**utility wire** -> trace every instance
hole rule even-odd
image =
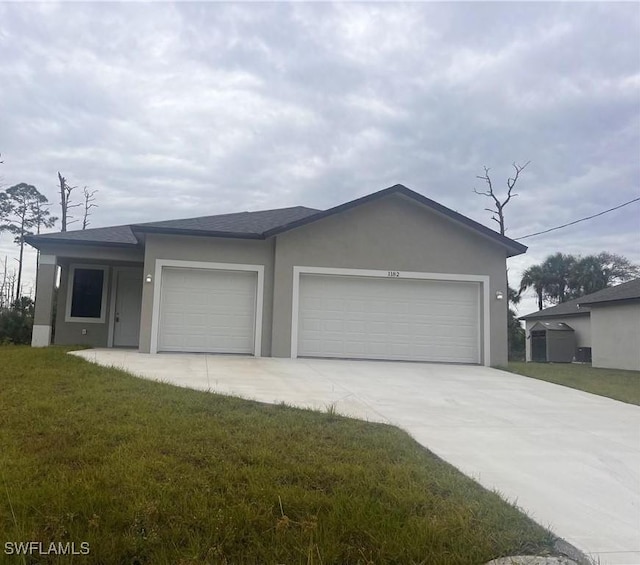
[[[640,197],[634,199],[617,206],[590,216],[579,219],[562,225],[538,232],[515,238],[511,238],[515,240],[520,240],[551,232],[557,230],[594,218],[600,216],[628,205],[638,201],[640,201]]]

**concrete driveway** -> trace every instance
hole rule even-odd
[[[292,405],[325,410],[333,403],[339,413],[369,420],[397,425],[410,433],[420,443],[490,489],[496,489],[540,523],[604,564],[640,564],[640,408],[602,397],[484,367],[409,363],[330,360],[256,358],[182,354],[147,355],[132,351],[106,349],[75,352],[79,356],[101,364],[122,368],[140,376],[191,388],[229,394],[271,403],[285,402]]]

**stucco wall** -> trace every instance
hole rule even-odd
[[[107,345],[108,333],[108,315],[103,323],[65,322],[68,274],[70,264],[91,264],[110,267],[115,266],[122,266],[141,265],[143,258],[143,249],[139,247],[105,247],[82,245],[42,245],[40,249],[41,256],[55,256],[57,265],[62,267],[60,286],[57,292],[57,298],[54,343],[63,345],[72,344],[82,344],[97,347],[103,347]],[[36,301],[36,324],[48,325],[49,311],[49,304],[54,300],[54,284],[41,284],[39,276]],[[43,280],[55,282],[55,278],[47,276],[47,272],[52,268],[48,265],[41,265],[44,275]],[[107,313],[109,312],[111,296],[111,280],[109,271],[107,279],[108,292]],[[82,328],[87,329],[87,335],[82,335]]]
[[[531,362],[531,347],[530,330],[538,321],[561,322],[566,324],[573,328],[576,341],[576,348],[581,347],[591,347],[591,326],[589,313],[579,315],[547,318],[536,320],[526,320],[525,324],[526,334],[526,361]]]
[[[394,195],[353,209],[277,236],[275,260],[272,355],[279,357],[289,357],[291,352],[291,331],[293,266],[305,266],[480,275],[490,276],[490,313],[491,365],[502,365],[507,363],[507,300],[496,301],[495,294],[500,289],[506,298],[506,252],[504,248],[479,234],[413,202]]]
[[[61,345],[78,344],[96,347],[108,347],[108,342],[111,305],[115,296],[112,284],[113,279],[112,275],[114,267],[122,267],[141,266],[141,264],[122,261],[110,261],[98,258],[86,259],[66,258],[57,258],[61,269],[60,285],[57,296],[56,320],[55,327],[54,343]],[[84,264],[101,267],[107,267],[105,282],[107,289],[107,297],[104,322],[99,323],[91,322],[69,322],[65,321],[67,302],[70,267],[74,265],[80,266]],[[82,330],[87,330],[83,336]]]
[[[271,343],[274,251],[274,240],[250,240],[181,236],[171,236],[155,234],[147,234],[146,239],[144,273],[154,275],[156,259],[168,259],[190,261],[264,265],[264,290],[262,340],[262,355],[267,356],[271,355]],[[150,352],[154,288],[154,284],[143,284],[143,290],[140,334],[140,352]]]
[[[597,367],[622,369],[640,371],[640,301],[616,304],[591,305],[592,359],[592,366]]]

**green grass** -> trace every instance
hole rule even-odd
[[[614,399],[631,404],[640,405],[640,372],[623,370],[594,368],[589,365],[564,363],[534,363],[510,362],[506,370],[515,373],[558,384]]]
[[[6,541],[89,542],[90,557],[26,559],[27,563],[183,564],[208,563],[287,563],[479,564],[505,554],[550,553],[555,537],[517,510],[420,446],[398,428],[343,418],[332,410],[313,412],[277,405],[268,405],[146,381],[114,369],[95,366],[55,348],[0,347],[0,562],[22,563],[21,558],[2,554]]]

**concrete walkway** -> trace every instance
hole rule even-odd
[[[417,441],[490,489],[495,489],[524,509],[531,517],[605,565],[640,565],[640,407],[485,367],[385,362],[259,358],[182,354],[147,355],[132,351],[108,349],[79,351],[75,354],[100,364],[119,367],[140,376],[200,390],[207,390],[272,403],[284,402],[297,406],[325,410],[333,404],[339,413],[373,421],[395,424],[409,432]]]

